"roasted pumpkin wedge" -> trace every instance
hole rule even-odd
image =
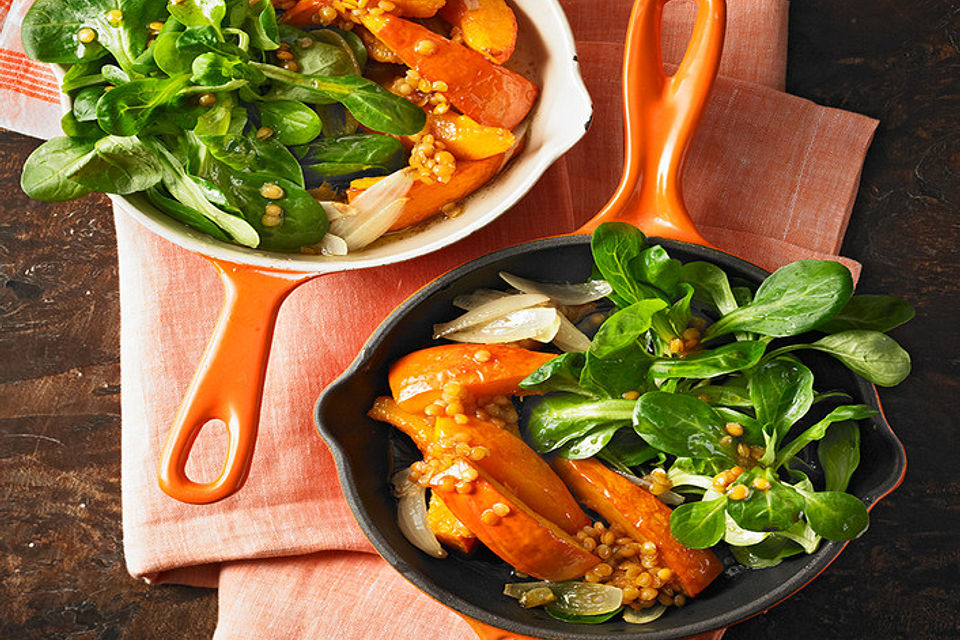
[[[516,142],[516,136],[508,129],[481,125],[468,116],[450,112],[442,114],[429,114],[426,127],[435,138],[443,142],[458,161],[467,160],[479,160],[502,154],[510,149]]]
[[[446,4],[439,10],[439,14],[448,22],[461,30],[464,43],[471,48],[497,64],[503,64],[509,59],[515,48],[518,28],[515,14],[504,0],[447,0]]]
[[[399,359],[390,369],[389,384],[393,396],[402,409],[412,412],[420,412],[428,405],[441,397],[443,386],[450,382],[457,382],[474,396],[519,395],[531,393],[518,387],[520,382],[556,355],[503,345],[450,344],[432,347],[413,352]]]
[[[601,559],[582,548],[573,537],[529,508],[506,488],[470,463],[460,461],[431,479],[431,488],[440,493],[441,498],[453,514],[493,552],[517,570],[541,579],[557,582],[577,578],[599,563]],[[462,487],[469,485],[469,493],[455,488],[458,483]]]
[[[427,524],[439,541],[445,546],[466,554],[472,553],[479,544],[477,537],[461,522],[456,518],[436,492],[431,492],[427,514]]]
[[[411,413],[402,409],[393,398],[382,396],[377,398],[367,415],[373,419],[391,424],[410,437],[421,451],[425,451],[428,445],[432,442],[435,432],[435,420],[423,415]]]
[[[440,441],[461,442],[470,447],[484,447],[488,454],[475,462],[478,467],[504,485],[536,512],[555,523],[572,535],[591,523],[563,482],[544,460],[512,432],[491,423],[470,417],[462,424],[449,417],[431,418],[405,411],[391,397],[378,397],[368,414],[371,418],[391,424],[410,437],[426,457],[430,443]]]
[[[476,467],[505,487],[528,507],[570,534],[574,534],[582,528],[591,524],[589,517],[584,513],[563,482],[544,460],[516,435],[491,423],[471,417],[461,423],[449,417],[437,417],[436,422],[436,440],[464,442],[471,447],[484,447],[488,453],[480,459],[472,462]]]
[[[598,513],[610,523],[617,525],[638,541],[650,541],[656,544],[662,560],[674,573],[686,595],[694,596],[708,586],[723,570],[722,563],[710,549],[691,549],[679,543],[670,532],[671,509],[650,493],[608,468],[596,459],[572,460],[557,458],[550,464],[578,499],[587,507]]]
[[[418,180],[414,182],[407,194],[407,201],[398,217],[388,231],[397,231],[426,220],[439,213],[445,205],[458,202],[477,190],[496,175],[522,144],[522,140],[509,151],[479,160],[461,160],[457,162],[455,172],[447,183],[435,182],[428,184]],[[357,178],[346,192],[349,201],[351,202],[364,191],[383,177]]]
[[[388,14],[375,15],[365,14],[361,19],[363,25],[400,57],[407,66],[415,69],[424,78],[432,82],[443,81],[447,86],[445,93],[450,101],[458,110],[484,125],[512,129],[518,125],[530,110],[538,94],[537,86],[520,75],[490,61],[475,51],[445,38],[416,23]]]

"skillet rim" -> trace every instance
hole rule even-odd
[[[574,640],[673,640],[727,627],[767,611],[799,591],[826,569],[841,553],[849,542],[823,540],[816,553],[794,558],[795,569],[789,578],[761,597],[752,599],[717,616],[666,629],[630,632],[580,633],[585,625],[568,625],[571,629],[562,633],[501,616],[479,606],[432,580],[428,574],[410,566],[381,533],[378,526],[366,511],[355,477],[354,465],[335,434],[325,426],[323,419],[329,398],[356,376],[361,375],[379,345],[407,313],[433,294],[455,283],[465,276],[492,264],[531,251],[589,244],[590,235],[574,234],[539,239],[510,246],[466,262],[426,283],[395,308],[378,326],[366,341],[349,367],[321,392],[315,405],[315,424],[318,432],[331,450],[345,497],[356,520],[378,553],[406,579],[424,593],[459,613],[504,631],[540,638],[567,638]],[[861,400],[881,411],[871,419],[878,435],[890,447],[892,456],[889,468],[874,484],[876,495],[861,496],[869,511],[901,484],[906,472],[906,456],[904,447],[884,415],[876,387],[858,376],[853,376]],[[681,241],[650,237],[650,244],[662,244],[669,250],[679,249],[722,267],[732,266],[754,281],[761,280],[771,272],[731,254],[712,248]],[[602,625],[590,626],[598,630]]]

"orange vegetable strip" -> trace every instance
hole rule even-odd
[[[537,87],[523,76],[492,63],[477,52],[443,37],[418,24],[387,14],[376,16],[366,14],[361,19],[363,24],[382,41],[400,56],[404,63],[417,70],[422,77],[432,82],[441,81],[447,84],[447,90],[443,92],[458,110],[484,125],[513,129],[521,122],[531,108],[538,94]]]
[[[406,16],[418,18],[426,18],[434,16],[444,4],[446,0],[391,0],[397,8],[390,13],[402,16]],[[370,5],[375,6],[375,2],[371,0]]]
[[[460,28],[466,45],[498,64],[503,64],[509,59],[515,48],[518,28],[515,14],[503,0],[447,0],[446,4],[440,9],[439,14],[449,23]]]
[[[476,467],[505,487],[529,508],[570,534],[574,534],[582,528],[591,524],[591,520],[582,510],[563,482],[544,460],[520,438],[506,430],[491,423],[471,418],[463,425],[446,416],[436,418],[436,439],[460,440],[472,447],[485,447],[489,453],[481,459],[473,461]]]
[[[711,583],[722,571],[722,563],[710,549],[689,549],[678,542],[671,533],[669,524],[671,509],[650,493],[608,468],[596,459],[572,460],[557,458],[550,465],[584,505],[600,514],[609,522],[622,528],[635,540],[655,542],[664,563],[673,570],[687,596],[694,596]]]
[[[428,525],[440,542],[444,545],[465,554],[473,553],[479,543],[476,536],[472,534],[466,526],[456,518],[436,492],[431,492],[427,514],[427,521]]]
[[[459,382],[462,387],[476,396],[521,395],[532,393],[519,387],[519,382],[555,356],[554,354],[533,351],[505,345],[488,345],[467,343],[436,346],[413,352],[399,359],[390,369],[389,383],[393,396],[402,409],[412,412],[419,412],[441,396],[443,386],[449,382]]]
[[[299,0],[296,5],[282,13],[279,17],[279,22],[293,26],[299,27],[320,26],[313,21],[313,17],[320,11],[323,6],[332,6],[332,0]]]
[[[442,114],[428,114],[427,127],[434,137],[445,144],[448,151],[454,155],[457,160],[478,160],[504,153],[516,143],[516,137],[509,129],[481,125],[468,116],[449,112]]]
[[[496,175],[503,161],[503,154],[480,160],[458,162],[456,170],[448,183],[435,182],[427,184],[418,180],[413,183],[407,195],[408,199],[400,215],[391,227],[390,231],[400,230],[428,219],[439,213],[445,204],[457,202],[470,194]],[[348,201],[352,202],[356,197],[380,178],[361,178],[351,182],[351,186],[347,191]]]
[[[517,570],[544,580],[561,581],[577,578],[600,562],[599,558],[580,547],[576,540],[557,526],[538,515],[504,487],[479,470],[479,477],[473,481],[470,493],[442,490],[445,481],[467,482],[465,472],[472,466],[462,461],[431,480],[431,488],[441,492],[441,497],[454,515],[462,522],[493,552]],[[496,511],[504,512],[504,506],[507,512],[502,516],[497,516]]]
[[[410,413],[402,409],[393,398],[383,396],[377,398],[367,415],[373,419],[391,424],[410,437],[421,451],[424,451],[433,439],[435,431],[434,420],[425,416]]]

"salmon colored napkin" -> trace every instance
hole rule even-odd
[[[160,447],[212,327],[221,299],[219,279],[207,262],[141,229],[119,206],[115,210],[120,270],[123,440],[122,481],[125,554],[130,573],[146,580],[220,587],[217,640],[321,638],[335,640],[415,639],[450,640],[474,637],[465,622],[420,593],[374,554],[343,501],[331,455],[312,425],[312,407],[320,391],[347,366],[377,323],[407,296],[436,275],[467,260],[521,241],[574,230],[608,199],[619,179],[622,155],[620,72],[624,34],[631,2],[584,0],[562,0],[576,36],[582,71],[595,104],[593,127],[579,145],[556,163],[519,205],[482,231],[442,251],[400,265],[327,275],[298,288],[280,312],[265,389],[259,442],[249,480],[239,495],[210,506],[190,506],[173,501],[158,490],[155,474]],[[684,181],[688,205],[705,236],[722,248],[770,269],[801,257],[837,257],[857,188],[862,162],[877,122],[783,93],[788,3],[783,0],[729,0],[728,30],[721,73],[690,155]],[[30,0],[0,0],[0,126],[42,137],[55,136],[59,115],[55,82],[48,68],[25,59],[19,44],[19,25]],[[693,2],[668,4],[664,32],[665,60],[678,63],[692,24]],[[200,437],[188,470],[192,477],[214,478],[222,461],[221,439],[207,429]]]

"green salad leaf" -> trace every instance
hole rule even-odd
[[[747,331],[775,337],[793,336],[807,331],[837,314],[852,296],[853,285],[849,270],[838,262],[818,260],[801,260],[782,267],[764,280],[751,302],[731,311],[709,327],[704,338],[708,340],[736,331]]]
[[[70,65],[61,84],[72,100],[72,110],[61,119],[67,137],[41,145],[23,167],[22,188],[31,197],[56,201],[75,199],[93,190],[126,195],[143,193],[142,199],[174,219],[204,233],[245,246],[291,252],[320,242],[329,227],[323,208],[306,189],[334,183],[343,188],[355,177],[388,174],[405,166],[408,154],[400,141],[388,135],[355,133],[360,125],[385,134],[406,135],[422,131],[427,117],[423,109],[362,76],[367,62],[366,46],[356,34],[331,27],[304,31],[280,24],[271,0],[35,0],[20,28],[25,51],[36,60]],[[297,72],[282,68],[289,56],[277,50],[282,47],[296,56]],[[265,198],[259,191],[281,189],[281,198]]]

